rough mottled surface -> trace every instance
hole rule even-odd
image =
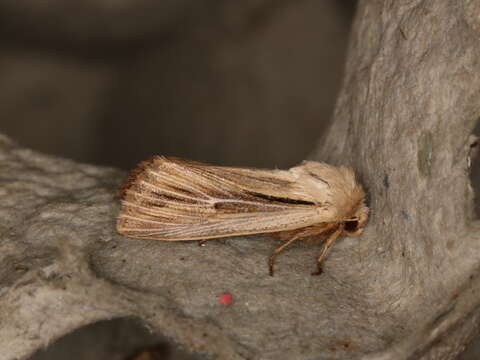
[[[160,241],[141,241],[122,237],[115,232],[114,225],[119,203],[114,190],[125,174],[112,169],[76,164],[70,161],[38,154],[18,147],[3,137],[0,150],[2,169],[0,178],[1,208],[0,278],[3,286],[0,295],[0,316],[3,325],[0,329],[0,346],[6,359],[22,358],[75,328],[103,319],[135,315],[157,331],[186,345],[193,351],[216,354],[223,358],[291,358],[319,354],[327,349],[329,356],[341,358],[347,353],[365,348],[373,350],[387,344],[377,342],[379,336],[385,336],[380,326],[384,319],[371,317],[369,326],[360,318],[358,324],[363,330],[353,337],[349,325],[361,298],[363,312],[373,314],[375,309],[365,296],[351,298],[351,292],[361,294],[362,290],[348,280],[357,270],[344,271],[345,256],[356,249],[357,239],[344,240],[331,255],[322,277],[309,276],[318,248],[305,245],[294,248],[279,259],[275,278],[268,275],[266,260],[275,243],[271,238],[264,236],[213,241],[200,248],[196,242],[165,243]],[[234,304],[226,308],[218,303],[217,296],[225,291],[232,292]]]
[[[356,281],[369,295],[370,301],[378,301],[377,312],[389,314],[395,321],[385,327],[407,329],[407,336],[396,335],[390,346],[374,359],[403,358],[450,359],[463,350],[478,323],[478,314],[473,310],[480,304],[473,294],[478,286],[477,274],[480,263],[478,223],[473,216],[473,192],[469,182],[471,134],[480,115],[480,52],[478,26],[480,1],[455,1],[420,0],[416,1],[361,1],[358,7],[350,44],[343,89],[337,102],[334,122],[314,156],[334,163],[347,163],[357,169],[369,191],[372,214],[370,225],[360,244],[368,261],[368,272],[357,274]]]
[[[188,349],[221,359],[452,359],[463,350],[478,328],[480,279],[480,225],[472,220],[473,194],[468,181],[470,135],[479,116],[480,78],[478,19],[469,14],[480,6],[478,1],[419,0],[413,1],[360,1],[352,36],[344,86],[337,105],[334,124],[314,157],[354,166],[369,192],[372,217],[362,239],[342,239],[331,252],[321,277],[310,277],[316,247],[298,245],[279,257],[275,277],[268,277],[265,259],[276,244],[268,235],[211,241],[203,248],[192,242],[169,243],[128,239],[115,233],[114,223],[119,204],[114,191],[124,174],[115,170],[79,164],[21,149],[3,137],[0,142],[0,344],[2,360],[26,359],[31,353],[74,329],[99,320],[128,316],[138,317],[150,328],[185,345]],[[217,302],[217,296],[226,290],[233,294],[234,304],[226,308]]]

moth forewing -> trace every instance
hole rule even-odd
[[[359,235],[368,217],[368,209],[365,205],[363,188],[356,182],[352,169],[310,161],[306,161],[288,171],[223,167],[173,158],[155,156],[149,160],[141,163],[130,174],[120,188],[120,193],[123,199],[117,222],[117,229],[121,234],[136,238],[172,241],[187,240],[202,240],[222,237],[260,233],[296,233],[275,250],[269,260],[271,274],[275,256],[296,240],[316,236],[324,241],[324,246],[318,259],[318,267],[336,238],[340,235]],[[347,232],[345,218],[350,220]]]

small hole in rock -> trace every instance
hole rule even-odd
[[[474,200],[474,210],[476,218],[480,218],[480,160],[478,156],[477,156],[479,148],[480,124],[480,120],[477,125],[469,139],[469,149],[467,163],[470,169],[470,177],[471,185],[473,189],[475,197]]]
[[[111,320],[102,321],[82,327],[64,336],[51,344],[46,348],[38,351],[28,360],[107,360],[128,360],[147,359],[154,360],[158,359],[167,360],[201,360],[202,356],[187,353],[161,335],[151,333],[137,318],[120,318]]]

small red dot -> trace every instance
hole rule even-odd
[[[223,305],[228,306],[232,304],[233,300],[232,294],[228,292],[224,292],[218,296],[218,302]]]

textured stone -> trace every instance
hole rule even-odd
[[[345,258],[341,251],[333,251],[322,278],[310,276],[318,249],[307,245],[295,247],[279,259],[275,278],[268,275],[266,259],[276,244],[267,236],[248,237],[213,241],[200,248],[196,242],[167,243],[124,238],[116,233],[114,225],[119,203],[115,190],[124,173],[108,168],[101,168],[38,154],[18,147],[6,138],[2,138],[0,149],[2,169],[0,178],[1,206],[0,276],[2,287],[0,294],[0,346],[6,359],[23,358],[61,336],[81,326],[104,319],[129,316],[138,317],[153,329],[186,345],[190,350],[215,354],[223,358],[280,358],[292,358],[322,353],[325,349],[336,356],[343,356],[361,346],[378,347],[376,326],[364,330],[353,338],[345,324],[351,321],[351,315],[358,304],[357,299],[344,295],[352,291],[361,293],[354,283],[343,285],[349,276],[354,276],[356,269],[342,269]],[[226,308],[218,303],[217,298],[225,290],[235,297],[232,306]],[[344,240],[339,249],[354,251],[357,240]],[[366,301],[362,306],[364,312],[375,311]]]
[[[463,350],[465,344],[474,333],[479,314],[473,310],[479,303],[471,294],[478,286],[477,274],[480,262],[478,223],[473,213],[473,192],[469,180],[472,132],[479,117],[480,86],[479,39],[471,10],[478,7],[478,1],[362,1],[359,5],[353,27],[343,89],[337,102],[334,122],[314,156],[335,163],[347,163],[357,169],[370,194],[371,221],[357,251],[362,252],[363,264],[369,270],[356,275],[355,281],[368,295],[368,301],[377,303],[377,317],[383,318],[382,326],[387,333],[395,334],[390,340],[390,346],[373,359],[419,358],[450,359]]]

